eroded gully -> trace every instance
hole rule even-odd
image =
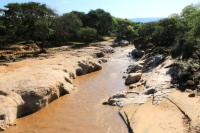
[[[129,65],[131,61],[127,56],[129,51],[131,51],[132,47],[125,47],[123,48],[117,48],[115,53],[110,57],[109,62],[103,65],[103,69],[100,71],[79,77],[75,80],[75,84],[77,88],[72,94],[64,96],[50,104],[49,106],[33,114],[23,118],[17,120],[17,125],[8,129],[5,133],[129,133],[126,126],[121,118],[118,113],[118,108],[111,107],[102,105],[103,100],[107,98],[112,95],[118,91],[125,89],[124,82],[122,78],[123,73]]]

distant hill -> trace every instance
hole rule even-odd
[[[156,22],[164,18],[155,18],[151,17],[153,18],[135,18],[131,19],[131,21],[138,22],[146,23],[149,22]]]

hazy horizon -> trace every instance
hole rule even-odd
[[[100,8],[111,13],[112,15],[116,17],[132,19],[135,18],[162,18],[167,17],[172,14],[175,13],[180,13],[183,8],[188,5],[198,3],[198,0],[175,0],[177,1],[171,0],[166,1],[162,0],[153,0],[149,1],[139,0],[123,0],[125,1],[119,0],[108,0],[110,1],[104,0],[99,1],[95,0],[84,0],[86,1],[80,0],[73,1],[65,0],[61,0],[58,2],[53,1],[55,0],[31,0],[33,2],[37,2],[45,4],[49,7],[56,11],[59,14],[61,14],[69,12],[76,10],[77,11],[86,12],[86,13],[92,9],[96,9]],[[30,0],[2,0],[0,2],[0,8],[4,7],[6,4],[11,3],[20,2],[18,3],[26,2],[30,2]]]

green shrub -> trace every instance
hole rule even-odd
[[[97,39],[97,30],[93,28],[87,27],[83,28],[81,28],[80,31],[80,39],[82,39],[82,41],[89,42],[93,41]]]

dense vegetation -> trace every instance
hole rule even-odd
[[[185,7],[180,15],[175,14],[169,17],[158,22],[141,24],[143,23],[135,23],[125,19],[116,18],[112,16],[107,12],[101,9],[92,10],[86,14],[82,12],[73,11],[69,13],[66,13],[60,16],[56,14],[53,10],[49,8],[44,4],[37,3],[33,2],[27,3],[12,3],[5,6],[5,8],[0,10],[0,46],[4,46],[10,44],[20,42],[56,42],[60,43],[74,41],[90,42],[95,41],[100,39],[104,36],[115,36],[117,41],[123,40],[127,40],[130,42],[134,42],[138,48],[148,49],[149,46],[160,47],[164,47],[164,50],[169,53],[174,57],[178,57],[182,59],[187,59],[193,56],[197,58],[198,54],[200,53],[196,50],[200,48],[200,10],[199,6],[191,5]]]
[[[63,14],[62,16],[57,15],[53,10],[49,8],[44,4],[37,3],[33,2],[27,3],[12,3],[5,6],[5,8],[0,10],[0,46],[4,46],[9,44],[21,42],[27,43],[28,42],[46,42],[44,41],[53,42],[64,43],[72,41],[92,42],[100,39],[104,36],[108,36],[115,35],[118,31],[123,32],[121,34],[126,34],[130,37],[129,33],[133,31],[132,23],[127,20],[118,19],[113,17],[107,12],[101,9],[93,10],[86,14],[82,12],[73,11],[73,12]],[[126,31],[123,29],[127,27]]]
[[[147,47],[149,46],[144,46],[150,43],[151,43],[158,47],[164,47],[169,49],[173,57],[180,57],[184,59],[187,59],[192,56],[193,52],[195,52],[199,47],[200,49],[200,41],[199,43],[200,35],[200,10],[198,6],[196,6],[190,5],[183,9],[181,15],[172,15],[171,17],[167,18],[155,23],[151,23],[143,24],[140,28],[138,32],[139,32],[139,36],[142,44],[146,44],[142,47]]]
[[[194,87],[198,84],[200,88],[200,7],[196,5],[190,5],[185,7],[180,15],[176,14],[170,16],[170,17],[163,19],[158,22],[151,23],[141,24],[138,30],[138,36],[135,40],[135,45],[138,49],[142,49],[147,51],[147,53],[159,54],[163,54],[167,56],[171,55],[172,57],[177,59],[177,64],[171,69],[171,73],[174,81],[172,82],[180,84],[178,86],[184,88],[189,87]]]
[[[9,4],[5,6],[5,8],[0,10],[0,46],[9,44],[7,43],[26,42],[32,41],[37,42],[52,41],[65,42],[77,40],[87,41],[94,41],[100,38],[104,35],[110,35],[113,25],[112,16],[108,13],[103,10],[99,9],[91,11],[87,14],[80,12],[74,12],[63,14],[62,16],[58,16],[53,10],[49,8],[44,4],[32,2],[29,3],[21,3],[23,4],[15,3]]]
[[[6,45],[10,43],[21,42],[30,42],[28,41],[40,42],[49,41],[58,42],[83,41],[88,42],[95,41],[99,39],[104,36],[115,36],[117,41],[123,40],[127,40],[130,42],[135,42],[137,47],[147,48],[150,43],[154,46],[160,47],[164,47],[170,52],[173,57],[180,57],[184,59],[189,58],[195,50],[200,47],[200,10],[198,6],[191,5],[184,8],[180,15],[173,15],[170,17],[162,20],[158,22],[141,24],[143,23],[135,23],[125,19],[116,18],[112,16],[107,12],[101,9],[93,10],[86,14],[82,12],[73,11],[73,12],[63,14],[62,16],[57,15],[53,10],[49,8],[44,4],[37,3],[33,2],[27,3],[12,3],[5,6],[5,8],[0,10],[0,45]]]

